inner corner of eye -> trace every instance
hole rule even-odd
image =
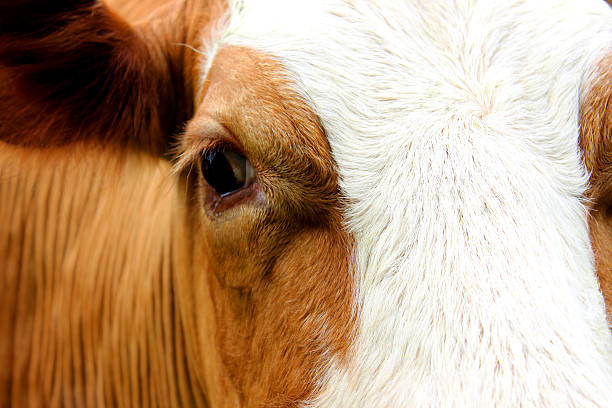
[[[222,149],[218,149],[205,152],[202,159],[202,173],[204,178],[211,187],[222,197],[230,194],[248,186],[254,181],[255,176],[255,172],[250,162],[242,155],[234,151]]]

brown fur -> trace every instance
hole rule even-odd
[[[182,315],[176,300],[176,279],[188,279],[191,268],[184,193],[178,188],[185,185],[170,177],[170,165],[157,155],[165,155],[175,128],[192,113],[191,77],[198,59],[184,46],[169,46],[177,41],[197,46],[207,22],[221,8],[215,2],[181,1],[158,18],[133,29],[96,2],[42,2],[22,1],[0,6],[0,202],[0,270],[3,295],[0,299],[0,406],[206,406],[206,390],[197,357],[202,346],[193,330],[195,312]]]
[[[164,7],[174,7],[178,2],[178,0],[149,0],[145,1],[121,0],[104,0],[103,3],[126,20],[133,23],[137,23],[142,21],[146,23],[153,17],[156,15],[164,14]]]
[[[612,54],[602,60],[593,74],[592,80],[588,84],[588,90],[582,101],[581,118],[581,131],[580,146],[583,153],[586,166],[591,173],[590,182],[591,187],[587,193],[591,206],[589,223],[591,239],[595,255],[598,275],[602,292],[607,306],[608,318],[612,323]]]
[[[181,317],[175,280],[186,279],[189,272],[189,235],[182,229],[186,223],[184,196],[177,184],[168,179],[169,167],[167,162],[146,155],[93,145],[74,145],[43,150],[1,145],[0,149],[0,195],[4,204],[0,209],[0,253],[2,276],[0,347],[3,364],[0,370],[0,406],[174,406],[205,405],[205,387],[192,352],[201,346],[188,328],[191,320]]]
[[[196,77],[203,57],[179,43],[197,47],[209,34],[210,23],[224,12],[220,2],[175,1],[141,20],[148,7],[121,10],[122,15],[142,21],[134,27],[93,1],[17,2],[0,6],[0,103],[0,292],[0,358],[0,406],[294,406],[316,393],[316,378],[333,357],[339,365],[347,357],[354,328],[354,291],[351,273],[352,241],[343,229],[337,177],[326,139],[312,111],[293,91],[281,68],[275,61],[245,49],[222,50],[197,101]],[[221,142],[245,154],[257,170],[257,182],[243,194],[221,200],[202,180],[197,165],[202,149]],[[172,156],[173,131],[196,112],[185,133],[179,136],[181,157],[174,172],[165,158]],[[31,26],[23,23],[23,15],[34,15]]]
[[[334,355],[341,363],[348,352],[354,324],[354,288],[351,270],[352,242],[343,230],[336,172],[326,139],[316,117],[304,101],[292,91],[283,69],[274,60],[246,48],[224,48],[217,55],[204,87],[202,100],[185,135],[180,166],[187,168],[207,148],[221,142],[246,155],[257,171],[258,178],[252,192],[233,205],[218,211],[219,198],[203,181],[193,182],[196,213],[201,214],[200,252],[212,254],[199,263],[207,265],[209,289],[215,312],[216,336],[225,369],[244,406],[292,406],[316,392],[316,376]],[[194,297],[201,298],[208,294],[199,288]]]
[[[7,85],[0,88],[0,105],[11,107],[0,110],[0,140],[15,144],[38,146],[50,146],[70,143],[77,140],[98,138],[104,144],[117,142],[157,153],[166,151],[172,136],[193,113],[192,79],[199,60],[187,46],[199,47],[201,40],[207,37],[208,22],[218,18],[225,10],[219,1],[191,0],[173,2],[144,24],[132,28],[107,8],[95,1],[73,1],[40,2],[29,0],[0,5],[0,80]]]
[[[162,133],[162,123],[173,123],[165,112],[151,111],[152,106],[158,105],[160,100],[170,98],[169,87],[160,82],[169,79],[167,68],[152,58],[146,45],[132,29],[97,2],[79,2],[73,9],[70,2],[57,2],[59,10],[45,10],[39,3],[23,1],[19,6],[2,6],[0,12],[2,16],[0,36],[0,61],[3,65],[1,75],[7,85],[0,92],[0,103],[11,108],[2,110],[0,120],[5,126],[0,136],[5,142],[36,146],[65,144],[80,138],[101,137],[104,144],[119,139],[159,151],[161,140],[134,140],[140,136]],[[29,23],[28,16],[35,16]]]

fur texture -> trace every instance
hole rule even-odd
[[[608,310],[608,320],[612,323],[612,102],[612,49],[601,60],[587,77],[582,94],[580,123],[581,128],[580,146],[584,156],[585,165],[590,173],[590,187],[587,193],[591,215],[589,219],[590,233],[596,260],[597,270],[600,284]]]
[[[186,47],[169,44],[186,43],[195,46],[205,37],[206,20],[211,14],[210,2],[184,1],[141,27],[130,26],[97,1],[15,2],[0,5],[0,286],[0,361],[0,406],[206,406],[208,396],[199,351],[214,348],[193,329],[202,317],[186,302],[177,302],[178,294],[192,280],[186,194],[180,179],[171,177],[171,164],[165,159],[173,132],[192,111],[189,77],[197,59],[186,60]],[[215,389],[230,396],[231,392],[219,386]]]
[[[0,293],[0,384],[0,406],[212,406],[216,407],[563,406],[612,406],[612,340],[596,278],[588,225],[605,294],[608,289],[610,181],[609,57],[612,46],[612,11],[601,1],[380,0],[230,1],[229,8],[221,1],[177,0],[160,8],[148,2],[118,4],[128,23],[96,1],[18,1],[0,5]],[[220,147],[242,153],[256,169],[256,182],[237,193],[222,198],[203,179],[199,165],[203,152]]]
[[[237,393],[237,402],[219,394],[210,400],[213,406],[297,406],[316,391],[318,378],[334,358],[343,363],[353,338],[355,323],[355,292],[353,272],[353,243],[343,226],[336,171],[326,139],[316,117],[305,102],[292,90],[285,72],[276,62],[250,49],[227,47],[218,53],[207,78],[195,115],[182,137],[180,168],[196,170],[201,152],[222,145],[249,158],[257,173],[257,181],[247,189],[222,199],[198,175],[190,182],[195,200],[193,211],[200,226],[194,232],[198,257],[194,263],[204,269],[205,284],[199,283],[192,296],[197,306],[212,300],[213,309],[199,308],[214,322],[200,328],[214,336],[222,367],[211,367],[209,379],[213,381],[222,373]]]
[[[565,1],[490,2],[466,1],[411,1],[390,3],[357,1],[293,2],[232,2],[232,18],[212,50],[228,45],[250,46],[276,57],[292,74],[299,89],[321,119],[339,169],[341,187],[349,202],[345,219],[357,243],[359,325],[350,365],[331,369],[321,383],[322,393],[309,404],[316,406],[607,406],[612,404],[612,338],[606,323],[603,301],[595,275],[583,198],[588,179],[577,148],[579,92],[584,77],[596,60],[612,43],[612,13],[603,2]]]
[[[2,273],[1,289],[0,350],[3,365],[0,369],[0,406],[30,407],[45,406],[204,406],[207,399],[196,352],[202,345],[191,328],[200,315],[177,302],[176,292],[191,279],[189,264],[190,242],[185,231],[185,200],[179,184],[168,179],[169,163],[144,154],[130,153],[114,148],[80,144],[60,148],[32,149],[0,143],[0,196],[5,204],[0,208],[0,269]]]
[[[196,51],[224,7],[216,2],[184,1],[158,11],[139,25],[131,27],[98,3],[65,2],[47,6],[28,2],[2,7],[4,23],[40,5],[43,30],[8,23],[0,28],[0,75],[9,79],[1,88],[0,170],[0,267],[4,297],[0,298],[0,355],[7,364],[0,368],[0,405],[31,406],[297,406],[316,391],[318,377],[332,358],[343,362],[354,332],[353,240],[343,228],[337,173],[324,132],[312,110],[292,88],[281,66],[249,49],[227,51],[211,64]],[[198,166],[204,149],[222,145],[245,154],[257,170],[257,182],[244,191],[222,199],[204,181]],[[199,66],[211,66],[204,90],[195,93],[194,74]],[[192,119],[179,136],[172,133],[186,116]],[[173,172],[167,157],[179,155]],[[73,38],[72,48],[63,48]]]

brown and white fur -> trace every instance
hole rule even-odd
[[[366,406],[612,406],[612,338],[606,318],[604,300],[612,308],[612,108],[612,10],[601,1],[310,1],[182,1],[112,4],[123,17],[96,1],[19,1],[0,6],[0,341],[0,406]],[[204,152],[218,145],[242,153],[255,168],[256,182],[233,194],[221,198],[202,177],[199,161]]]

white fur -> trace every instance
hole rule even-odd
[[[321,392],[309,404],[322,407],[531,406],[612,406],[612,337],[606,323],[603,300],[598,290],[582,197],[587,179],[577,146],[580,89],[592,65],[612,43],[612,13],[602,1],[504,0],[410,0],[404,1],[326,0],[256,0],[232,3],[230,21],[211,51],[226,45],[250,46],[278,58],[295,78],[300,90],[322,120],[338,166],[343,193],[348,197],[347,224],[357,239],[359,330],[349,365],[331,364],[320,380]]]

